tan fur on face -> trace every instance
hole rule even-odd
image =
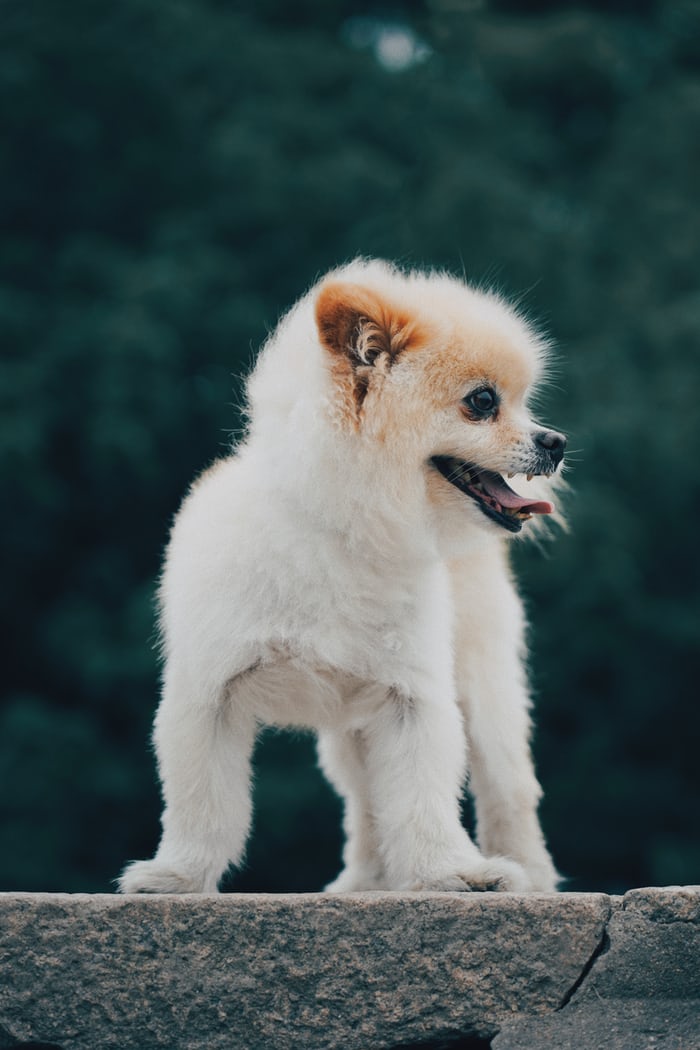
[[[333,375],[340,390],[346,417],[354,428],[358,426],[364,403],[372,379],[386,374],[401,353],[410,347],[416,348],[427,343],[430,336],[422,329],[419,319],[409,311],[389,301],[372,290],[352,283],[333,281],[322,287],[316,302],[316,319],[322,343],[331,352]]]
[[[349,282],[331,281],[321,288],[316,301],[316,318],[323,346],[330,352],[330,364],[343,417],[353,430],[360,429],[377,441],[393,440],[409,459],[414,436],[429,432],[439,414],[451,414],[455,424],[461,422],[460,437],[455,436],[454,446],[436,447],[431,451],[464,454],[463,442],[470,428],[482,453],[478,464],[500,470],[509,469],[513,449],[527,438],[526,393],[539,372],[539,344],[522,320],[499,300],[464,288],[457,297],[454,282],[430,287],[428,296],[420,285],[408,291],[400,286],[393,294]],[[493,386],[498,392],[501,406],[495,419],[479,422],[469,419],[461,399],[478,385]]]

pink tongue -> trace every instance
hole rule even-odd
[[[485,491],[490,495],[503,507],[520,510],[524,510],[531,514],[551,514],[554,510],[553,504],[547,501],[529,501],[515,493],[498,474],[484,471],[479,475],[479,479]]]

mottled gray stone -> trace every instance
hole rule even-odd
[[[543,1019],[526,1018],[516,1023],[507,1023],[491,1044],[494,1050],[697,1050],[700,1045],[698,1003],[659,999],[649,1002],[645,1000],[626,999],[622,1000],[606,1000],[597,1004],[591,1002]]]
[[[616,1050],[700,1050],[700,887],[671,887],[632,890],[615,902],[601,949],[573,995],[561,1009],[543,1018],[523,1017],[504,1022],[493,1044],[494,1050],[535,1050],[546,1047],[558,1050],[599,1050],[610,1046]]]
[[[129,897],[0,893],[0,1025],[18,1039],[50,1040],[66,1050],[155,1050],[162,1047],[200,1050],[297,1050],[366,1050],[467,1035],[492,1036],[508,1017],[531,1017],[553,1012],[565,1000],[603,939],[611,900],[602,894],[531,895],[489,894],[376,894],[356,895],[256,895]]]

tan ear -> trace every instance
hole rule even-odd
[[[321,341],[330,354],[333,375],[338,387],[341,405],[354,427],[358,427],[365,398],[375,377],[386,373],[399,355],[412,342],[415,326],[405,313],[393,307],[372,290],[350,282],[332,281],[322,286],[316,302],[316,319]]]
[[[330,282],[320,290],[316,303],[316,319],[322,343],[333,353],[346,356],[353,367],[373,365],[380,356],[387,355],[383,363],[386,368],[407,345],[410,339],[411,327],[409,318],[394,309],[375,292],[363,286],[348,282]]]

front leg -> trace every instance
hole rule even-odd
[[[216,892],[220,878],[230,863],[237,865],[241,862],[251,818],[250,759],[255,737],[255,723],[251,713],[252,691],[255,672],[245,672],[215,692],[203,688],[195,689],[189,677],[171,661],[166,668],[162,700],[157,713],[154,735],[165,804],[162,820],[163,833],[155,858],[131,863],[122,874],[119,885],[123,893],[161,893]]]
[[[478,563],[453,565],[453,582],[457,611],[456,666],[458,694],[465,721],[469,746],[470,786],[475,802],[478,843],[485,854],[503,854],[519,862],[526,871],[529,890],[549,892],[556,890],[559,878],[545,843],[537,812],[542,792],[534,771],[529,742],[530,730],[530,701],[522,653],[524,626],[521,603],[499,552],[481,552]],[[479,595],[478,603],[474,603],[474,593]]]
[[[388,888],[398,890],[523,890],[527,880],[518,864],[501,857],[484,858],[461,824],[459,803],[465,770],[465,750],[464,733],[458,708],[451,695],[433,699],[391,690],[364,733],[367,787],[374,817],[377,841]]]

